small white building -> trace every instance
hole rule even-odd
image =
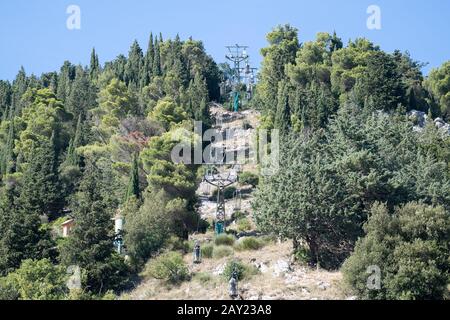
[[[73,219],[69,219],[61,224],[62,228],[62,236],[65,238],[69,236],[72,228],[73,228],[75,220]]]

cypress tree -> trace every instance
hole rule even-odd
[[[277,111],[275,117],[275,128],[280,130],[280,134],[284,134],[288,133],[291,126],[291,111],[289,103],[288,85],[283,81],[280,85],[278,96],[278,102]]]
[[[140,199],[141,197],[139,182],[139,170],[138,157],[136,153],[133,157],[133,161],[131,171],[130,177],[127,190],[125,199],[125,203],[129,201],[132,197],[135,197],[136,199]]]
[[[58,78],[57,91],[57,96],[58,100],[60,100],[65,103],[67,98],[69,97],[71,90],[72,83],[76,76],[76,67],[69,62],[70,61],[65,61],[62,67],[61,68],[60,73]]]
[[[76,129],[74,137],[70,140],[69,146],[67,152],[66,161],[65,159],[65,164],[72,166],[78,166],[79,164],[79,159],[77,154],[76,153],[76,149],[80,146],[81,138],[82,126],[81,115],[79,115]]]
[[[140,83],[140,76],[142,73],[141,71],[143,67],[143,53],[136,39],[131,46],[129,54],[127,63],[125,69],[125,76],[126,84],[130,86],[138,87]]]
[[[83,115],[83,117],[87,114],[89,110],[95,107],[97,103],[96,100],[96,90],[92,84],[86,71],[81,67],[77,67],[75,80],[74,80],[71,91],[68,97],[65,105],[65,109],[69,112],[73,114],[74,120],[78,119],[79,115]]]
[[[95,49],[94,47],[91,53],[90,66],[89,73],[91,81],[97,81],[99,74],[100,70],[99,59],[98,61],[98,56],[96,53]]]
[[[66,265],[76,264],[86,271],[86,276],[83,283],[84,287],[91,292],[96,294],[119,288],[127,275],[127,269],[122,259],[115,254],[113,243],[113,224],[111,220],[113,214],[110,210],[107,197],[108,197],[107,183],[105,183],[105,172],[100,168],[91,163],[88,163],[74,204],[74,211],[75,225],[67,242],[62,245],[61,252],[61,261]]]
[[[160,53],[160,43],[157,39],[155,42],[155,50],[154,59],[153,68],[152,72],[153,76],[160,76],[162,75],[161,70],[161,63],[160,58],[161,60]]]
[[[5,118],[5,114],[9,113],[8,112],[9,107],[11,103],[11,86],[9,82],[7,81],[0,80],[0,117]]]
[[[147,85],[151,82],[152,78],[153,70],[153,65],[154,61],[155,51],[153,40],[153,34],[151,33],[150,35],[148,47],[144,60],[144,72],[142,80],[141,78],[142,83],[141,86],[143,87]]]
[[[19,115],[22,109],[21,99],[24,94],[27,90],[29,83],[26,75],[25,70],[22,65],[20,70],[12,84],[12,92],[11,103],[13,107],[14,113],[15,115]]]
[[[39,260],[45,258],[49,258],[54,259],[56,253],[54,249],[55,245],[47,229],[41,229],[41,222],[37,213],[30,213],[20,206],[18,197],[17,188],[13,186],[3,188],[0,198],[0,275],[4,276],[18,268],[23,260],[28,259]]]
[[[6,143],[2,151],[1,156],[0,171],[1,175],[9,174],[14,172],[15,170],[15,157],[14,152],[15,142],[14,119],[13,119],[9,125],[8,137],[7,138]]]
[[[61,211],[63,204],[60,192],[61,187],[57,170],[57,156],[55,152],[55,134],[53,134],[51,141],[44,141],[38,146],[33,146],[30,159],[28,163],[27,169],[24,173],[24,178],[23,185],[19,199],[20,205],[24,211],[31,214],[46,215],[53,218]]]

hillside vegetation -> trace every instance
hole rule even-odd
[[[228,282],[234,269],[238,273],[240,299],[445,299],[449,297],[450,191],[450,76],[449,62],[424,77],[421,63],[401,51],[386,52],[367,39],[356,39],[345,44],[336,34],[319,33],[314,41],[301,42],[297,29],[288,25],[275,27],[267,36],[268,45],[261,50],[263,61],[253,99],[238,113],[225,110],[230,96],[221,94],[220,84],[230,78],[230,66],[216,63],[206,52],[201,41],[150,35],[145,51],[135,40],[127,54],[102,64],[93,49],[89,67],[65,62],[59,71],[29,76],[22,68],[13,82],[0,80],[0,299],[228,299]],[[222,143],[231,150],[246,149],[245,140],[263,129],[280,131],[280,167],[273,175],[262,174],[260,162],[241,165],[237,184],[225,191],[227,235],[214,236],[215,190],[201,181],[207,167],[199,163],[172,161],[172,150],[178,146],[192,147],[202,138],[194,130],[194,121],[202,121],[202,129],[235,130],[234,138]],[[196,240],[201,245],[203,257],[201,264],[193,264],[192,253]],[[125,222],[120,234],[115,234],[113,218],[123,217]],[[68,237],[62,237],[62,223],[74,222]],[[67,270],[75,271],[75,286],[67,286]],[[239,190],[243,200],[236,206],[235,191]],[[120,254],[117,249],[119,243],[126,247]],[[230,170],[229,166],[221,166],[219,172]]]

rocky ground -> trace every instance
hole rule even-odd
[[[355,299],[342,288],[342,275],[338,272],[330,272],[314,269],[291,262],[291,252],[292,248],[289,242],[270,244],[259,251],[234,252],[234,256],[220,259],[204,259],[202,263],[197,265],[192,264],[192,255],[186,255],[185,259],[194,275],[191,281],[183,283],[177,286],[167,286],[154,279],[148,279],[144,281],[134,290],[122,298],[126,299],[141,300],[165,299],[206,300],[229,300],[228,293],[228,282],[222,275],[226,262],[232,259],[238,259],[247,264],[254,265],[259,271],[256,275],[239,283],[239,292],[243,300],[332,300]]]
[[[276,240],[272,240],[259,250],[253,251],[241,251],[233,249],[233,255],[217,259],[203,259],[202,264],[192,264],[192,254],[186,254],[184,258],[190,269],[193,279],[176,286],[168,286],[155,279],[146,278],[131,292],[122,296],[123,299],[146,300],[151,299],[228,300],[228,281],[222,274],[226,263],[231,260],[238,260],[248,266],[252,266],[255,271],[253,275],[239,283],[239,292],[242,300],[318,300],[355,299],[342,288],[342,276],[340,272],[330,272],[314,269],[298,263],[294,263],[292,257],[292,242],[280,242]],[[226,112],[220,105],[212,105],[211,114],[216,120],[216,129],[221,130],[233,129],[232,137],[219,143],[228,149],[239,150],[245,147],[245,143],[251,136],[255,134],[259,119],[258,112],[249,110],[237,113]],[[197,191],[200,201],[198,210],[202,217],[209,220],[214,219],[215,215],[216,203],[211,196],[214,188],[203,182]],[[252,220],[251,201],[252,203],[251,186],[236,186],[246,189],[241,203],[240,210],[248,219]],[[226,203],[226,215],[230,222],[229,229],[234,229],[237,221],[231,221],[231,217],[236,205],[235,201],[229,199]],[[212,242],[215,235],[211,232],[207,234],[191,236],[191,240],[197,240],[204,244]],[[257,166],[251,162],[241,166],[241,171],[257,172]],[[221,172],[228,171],[230,167],[222,167]]]

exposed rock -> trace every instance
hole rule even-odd
[[[317,284],[318,288],[325,291],[326,290],[330,287],[330,284],[326,282],[320,281]]]
[[[408,113],[409,118],[415,122],[415,127],[414,125],[413,130],[416,132],[421,132],[425,128],[427,119],[428,119],[428,115],[424,112],[419,111],[415,110],[413,110]],[[437,118],[433,121],[437,128],[448,134],[450,134],[450,124],[445,123],[445,121],[441,118]]]
[[[222,275],[224,273],[225,267],[227,265],[223,264],[218,266],[217,266],[215,270],[213,271],[213,275],[217,275],[215,276]]]
[[[292,271],[290,267],[289,261],[280,259],[272,266],[273,274],[275,276],[279,276],[283,275],[288,272]]]

